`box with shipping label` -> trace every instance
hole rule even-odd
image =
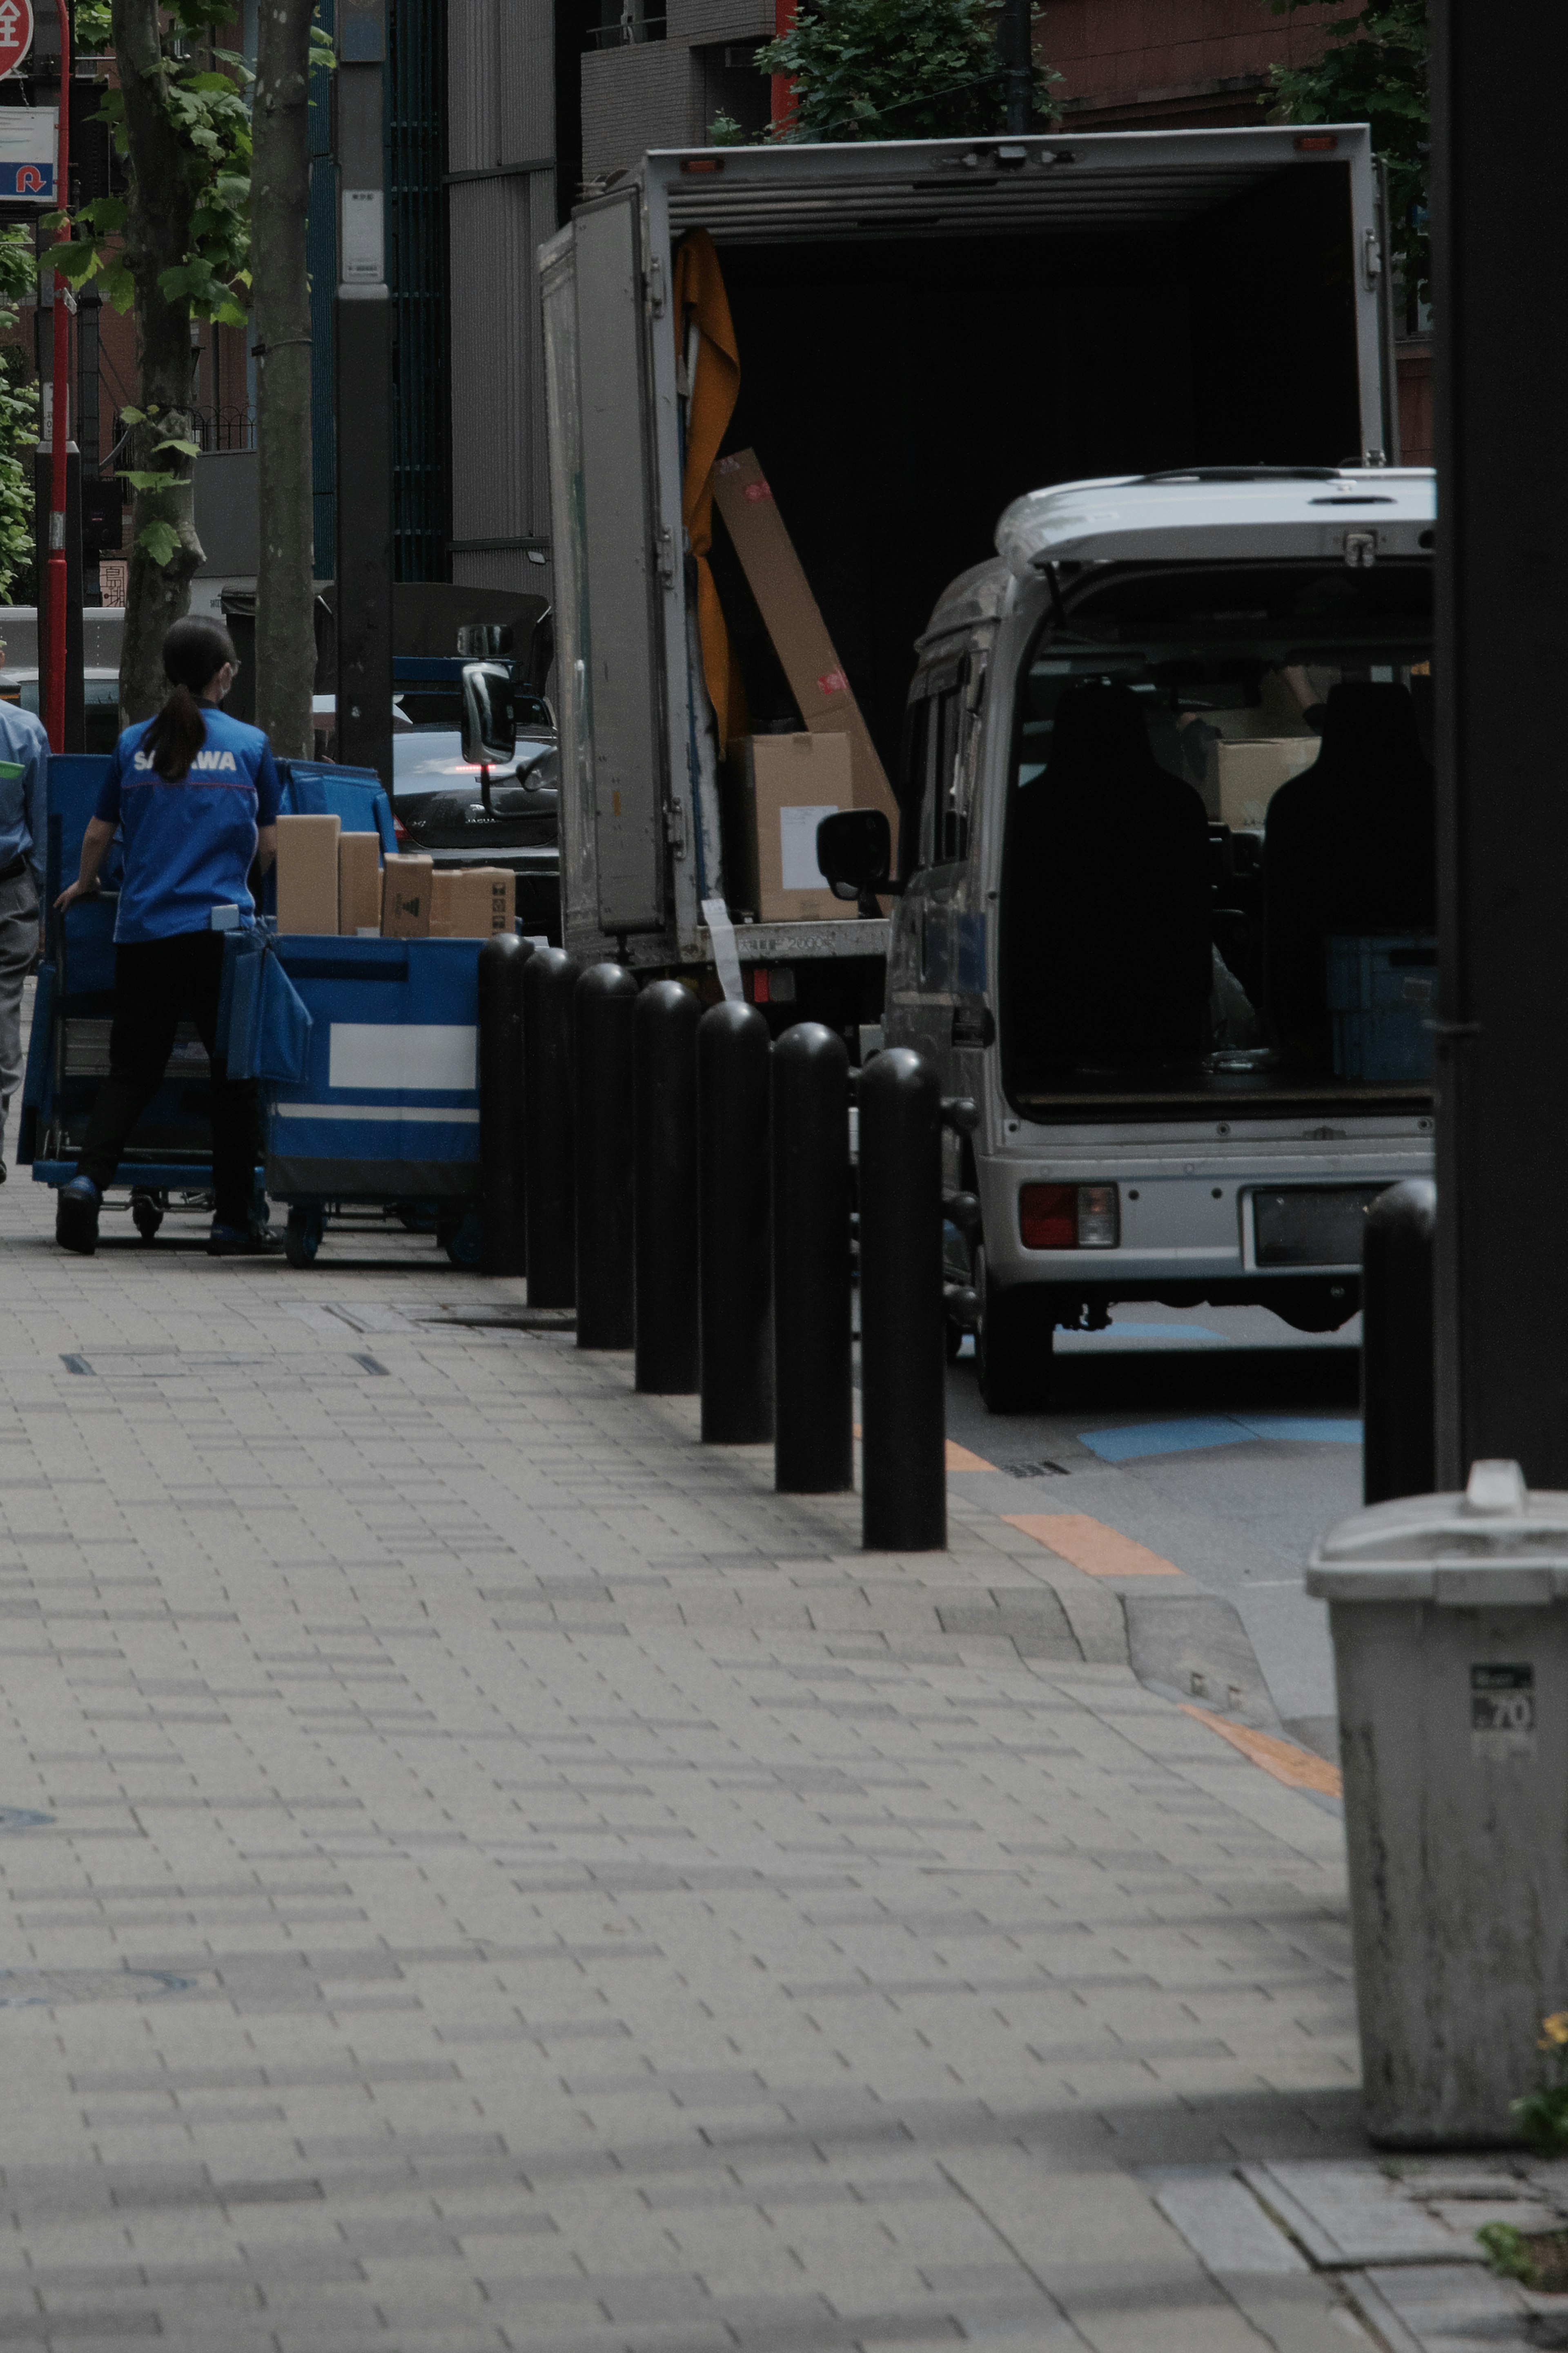
[[[383,867],[382,934],[389,937],[425,937],[430,931],[431,889],[434,863],[429,856],[395,855],[387,857]]]
[[[853,807],[880,809],[887,818],[896,844],[900,815],[889,782],[771,490],[754,452],[748,449],[719,459],[713,470],[714,497],[807,731],[846,736],[851,750]]]
[[[514,929],[514,877],[509,869],[487,868],[438,869],[432,878],[429,935],[448,938],[485,938]]]
[[[800,733],[741,738],[732,747],[730,823],[724,842],[731,902],[752,911],[761,922],[856,919],[857,904],[834,896],[816,862],[816,829],[823,818],[854,806],[852,742],[845,733]]]
[[[364,932],[379,933],[381,914],[380,841],[374,833],[349,832],[341,834],[339,844],[338,895],[338,928],[341,934],[353,936]]]
[[[1317,761],[1321,740],[1311,734],[1299,737],[1261,737],[1219,741],[1213,747],[1217,767],[1219,818],[1234,830],[1264,827],[1269,800],[1281,785]]]
[[[336,934],[339,928],[339,857],[340,820],[336,815],[280,815],[276,821],[278,841],[276,887],[277,923],[279,934]]]

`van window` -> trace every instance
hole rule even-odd
[[[900,877],[907,880],[921,864],[930,862],[922,848],[922,835],[929,827],[929,797],[927,792],[931,702],[924,698],[909,703],[905,718],[902,768],[900,782],[899,866]]]
[[[1016,692],[1000,914],[1002,980],[998,1023],[1008,1092],[1030,1112],[1080,1116],[1088,1105],[1131,1116],[1146,1103],[1289,1107],[1423,1104],[1428,1099],[1435,1004],[1435,813],[1430,738],[1430,573],[1425,565],[1391,562],[1363,573],[1327,565],[1191,569],[1098,579],[1068,604],[1066,628],[1047,620],[1021,666]]]

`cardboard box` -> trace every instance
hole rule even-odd
[[[719,459],[713,470],[714,498],[808,732],[846,736],[850,748],[854,807],[879,808],[888,818],[896,849],[900,814],[889,782],[756,455],[749,449]]]
[[[377,834],[352,832],[340,835],[338,881],[338,928],[341,934],[353,936],[363,931],[379,932],[381,915],[380,842]]]
[[[857,919],[856,902],[835,898],[816,863],[816,829],[824,816],[853,807],[853,745],[847,733],[800,733],[741,738],[731,746],[730,821],[725,839],[725,857],[731,903],[751,909],[762,922]]]
[[[514,930],[514,876],[509,869],[487,868],[441,869],[433,873],[429,928],[431,937],[484,938]]]
[[[276,880],[277,919],[279,934],[337,934],[339,924],[339,885],[338,881],[340,820],[335,815],[282,815],[277,820],[278,845]]]
[[[1220,741],[1214,747],[1218,780],[1219,818],[1233,829],[1261,828],[1265,823],[1268,803],[1276,790],[1290,777],[1316,762],[1321,744],[1315,734],[1299,737],[1260,737]]]
[[[382,934],[390,937],[427,937],[430,927],[431,890],[434,864],[430,856],[394,856],[387,857],[383,867]]]

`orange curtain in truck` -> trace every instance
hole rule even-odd
[[[674,316],[679,364],[690,348],[690,328],[698,330],[687,406],[687,438],[681,514],[698,573],[698,622],[705,680],[713,707],[721,756],[732,735],[745,731],[742,681],[732,664],[729,637],[708,560],[712,527],[712,469],[738,398],[741,363],[716,249],[706,229],[689,232],[677,251],[674,266]]]

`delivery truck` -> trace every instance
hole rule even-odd
[[[820,826],[819,862],[847,897],[895,892],[885,1037],[931,1056],[973,1124],[947,1135],[951,1332],[974,1329],[980,1388],[993,1410],[1044,1402],[1056,1329],[1104,1326],[1113,1303],[1265,1306],[1308,1333],[1340,1328],[1357,1312],[1364,1215],[1385,1186],[1431,1170],[1436,963],[1431,652],[1436,482],[1427,470],[1202,466],[1047,488],[1015,501],[1000,519],[996,555],[949,585],[921,632],[905,733],[898,851],[880,812],[849,810]]]
[[[857,1037],[882,1016],[889,902],[835,898],[814,856],[815,828],[826,812],[881,810],[894,830],[915,647],[947,582],[990,554],[997,518],[1022,491],[1047,481],[1258,461],[1378,468],[1397,456],[1386,350],[1392,315],[1377,174],[1364,125],[1086,134],[656,152],[592,200],[540,251],[558,646],[563,921],[569,949],[710,977],[731,927],[747,994],[776,1008],[775,1024],[809,1014]]]

